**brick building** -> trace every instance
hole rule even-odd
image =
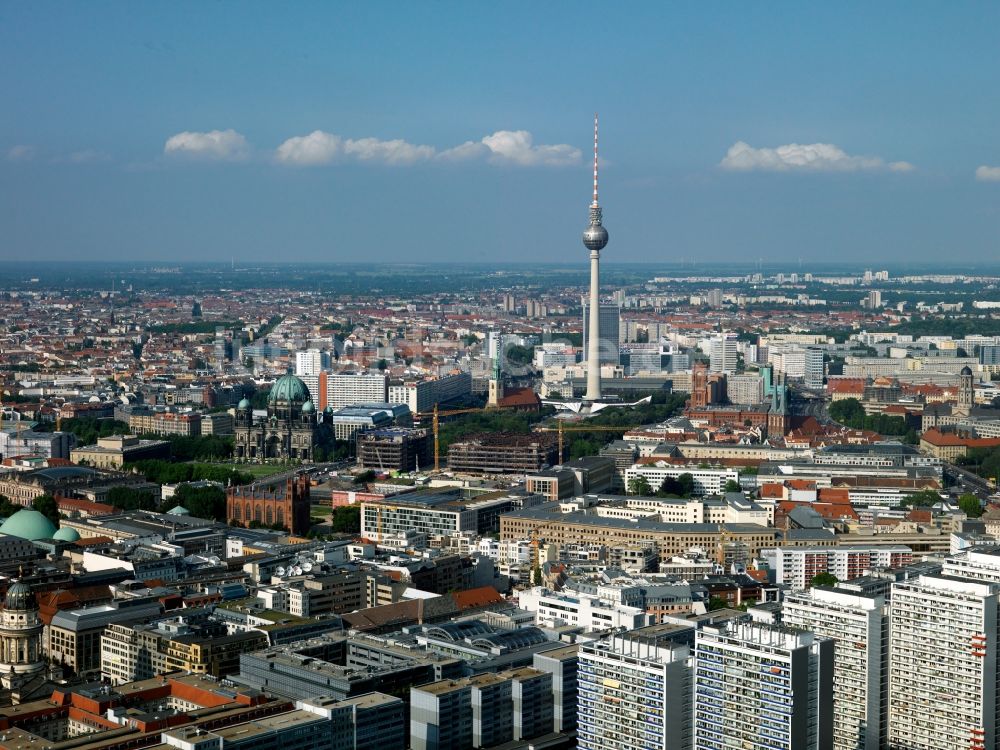
[[[310,486],[308,476],[304,473],[286,477],[283,486],[272,481],[264,481],[227,489],[227,518],[246,526],[255,521],[265,526],[277,525],[287,528],[295,535],[304,535],[310,530]]]

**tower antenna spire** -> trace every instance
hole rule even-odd
[[[599,204],[598,197],[598,115],[595,111],[594,120],[594,149],[593,172],[593,199],[592,206],[596,208]]]

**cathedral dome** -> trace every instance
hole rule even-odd
[[[0,526],[0,534],[4,534],[30,540],[49,539],[53,538],[56,528],[45,515],[35,510],[25,508],[15,513]]]
[[[62,541],[71,542],[79,541],[80,537],[79,533],[76,530],[69,527],[62,527],[53,534],[53,539]]]
[[[308,400],[303,404],[302,409],[303,413],[312,413],[315,409],[312,400]]]
[[[4,608],[7,610],[30,610],[37,609],[37,603],[34,595],[29,585],[21,581],[17,581],[8,588],[4,602]]]
[[[274,403],[279,401],[293,403],[302,403],[310,399],[309,391],[305,383],[299,378],[291,374],[287,374],[276,381],[270,392],[268,399],[269,403]]]
[[[239,402],[236,409],[243,410],[249,409],[251,405],[249,400],[243,397]]]

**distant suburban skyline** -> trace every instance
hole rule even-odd
[[[0,4],[0,260],[383,261],[587,262],[580,236],[588,221],[592,113],[601,114],[601,199],[611,240],[601,258],[613,262],[670,261],[854,262],[872,264],[995,261],[1000,247],[1000,58],[995,51],[1000,8],[996,2],[772,3],[338,3],[34,2]]]

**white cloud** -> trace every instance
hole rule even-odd
[[[982,165],[977,168],[975,174],[977,180],[982,181],[1000,181],[1000,166],[992,166]]]
[[[887,169],[900,172],[912,171],[915,167],[907,162],[894,162],[887,164],[881,157],[865,156],[852,156],[833,144],[788,144],[773,148],[755,148],[740,140],[731,147],[719,165],[726,169],[740,171],[758,170],[771,171],[854,171]]]
[[[248,156],[249,146],[244,136],[232,129],[222,131],[218,130],[202,132],[185,131],[172,136],[165,142],[164,153],[169,156],[185,156],[202,159],[230,161],[240,160]]]
[[[440,159],[448,161],[459,161],[475,159],[483,157],[490,153],[490,149],[481,141],[467,141],[464,143],[441,152],[436,156]]]
[[[489,159],[495,163],[511,163],[523,166],[564,166],[578,164],[581,158],[581,150],[565,144],[549,145],[533,145],[532,133],[522,130],[517,131],[498,131],[482,139],[482,143],[492,152]]]
[[[31,160],[35,154],[34,146],[22,144],[18,144],[8,150],[6,156],[7,160],[12,162],[27,161]]]
[[[406,165],[432,158],[435,152],[434,147],[425,145],[414,145],[400,139],[385,141],[370,137],[357,140],[344,140],[344,154],[362,161],[378,161],[393,165]]]
[[[281,144],[276,151],[276,159],[282,163],[301,166],[310,166],[327,164],[341,158],[367,162],[375,162],[390,165],[408,165],[433,158],[436,150],[431,146],[412,144],[400,139],[384,141],[373,137],[358,139],[345,139],[337,135],[318,130],[307,135],[290,138]]]
[[[324,165],[339,160],[345,160],[403,166],[433,159],[448,161],[463,161],[486,158],[492,163],[528,166],[562,166],[580,163],[580,150],[567,145],[534,145],[529,131],[498,131],[477,141],[470,141],[439,152],[433,146],[413,144],[401,139],[383,140],[372,137],[349,139],[319,130],[308,135],[289,138],[276,149],[275,156],[278,161],[286,164],[302,166]]]
[[[276,152],[276,158],[283,163],[304,166],[326,164],[333,160],[341,150],[343,140],[338,136],[316,130],[308,135],[289,138],[279,146]]]

